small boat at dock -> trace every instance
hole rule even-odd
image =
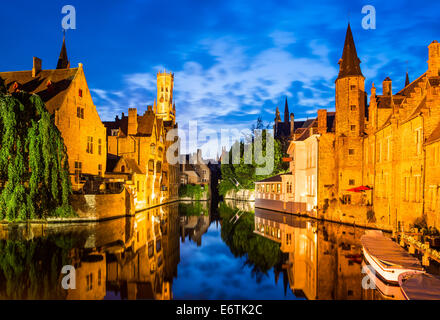
[[[399,275],[399,284],[402,292],[404,296],[407,300],[440,300],[440,277],[426,273],[408,272]]]
[[[363,254],[365,259],[375,272],[377,277],[386,282],[394,284],[398,284],[398,279],[400,274],[408,272],[421,273],[425,272],[419,260],[411,255],[390,238],[385,236],[381,231],[369,230],[361,237],[361,241],[363,248]]]
[[[397,284],[390,284],[384,282],[375,275],[374,269],[364,261],[362,261],[362,267],[363,273],[366,273],[371,281],[373,282],[376,290],[381,294],[384,299],[389,300],[406,300],[401,289]]]

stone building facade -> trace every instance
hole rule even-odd
[[[342,57],[339,62],[339,73],[335,83],[335,114],[319,109],[317,118],[309,121],[308,125],[299,127],[294,121],[288,152],[291,158],[290,167],[294,180],[293,196],[295,201],[306,205],[305,213],[320,218],[391,230],[408,230],[416,223],[426,222],[428,226],[439,228],[439,199],[440,174],[438,169],[440,164],[440,45],[436,40],[428,46],[428,70],[411,83],[407,74],[405,87],[393,93],[392,80],[388,77],[382,82],[382,95],[378,94],[373,82],[369,101],[365,89],[365,78],[362,73],[350,25],[347,30]]]
[[[121,119],[117,115],[114,121],[106,122],[108,145],[108,177],[118,174],[124,178],[126,185],[130,187],[135,197],[135,204],[137,211],[178,199],[178,188],[180,175],[179,164],[167,162],[167,151],[176,140],[167,141],[167,134],[170,130],[178,128],[175,122],[175,106],[172,101],[174,75],[170,73],[157,73],[158,103],[153,106],[148,106],[143,115],[138,115],[137,108],[129,108],[127,117],[123,113]]]
[[[106,169],[106,130],[100,118],[92,99],[87,83],[82,62],[75,68],[71,68],[67,55],[65,40],[64,38],[56,69],[42,69],[42,61],[34,56],[32,70],[7,72],[0,72],[0,76],[4,81],[9,92],[20,90],[39,95],[44,102],[48,111],[54,118],[55,123],[61,133],[67,149],[69,168],[72,179],[73,190],[78,190],[84,185],[80,175],[85,174],[96,176],[104,176]]]

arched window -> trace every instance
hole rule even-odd
[[[148,168],[149,172],[154,172],[154,162],[153,160],[149,160],[148,164]]]
[[[162,157],[163,149],[164,148],[160,147],[158,149],[158,153],[159,157]]]
[[[154,155],[156,150],[156,146],[153,142],[150,146],[150,154]]]
[[[160,173],[161,171],[161,162],[157,162],[156,167],[156,173]]]

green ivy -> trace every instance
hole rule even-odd
[[[69,203],[69,197],[71,193],[71,186],[66,149],[61,134],[55,125],[41,98],[37,95],[21,91],[11,95],[1,91],[2,84],[0,81],[0,179],[2,186],[0,197],[0,220],[5,219],[9,221],[21,221],[31,219],[44,219],[50,217],[66,217],[76,215]]]
[[[188,185],[183,185],[179,186],[179,197],[188,197],[194,200],[200,200],[205,194],[208,198],[209,197],[209,193],[208,188],[207,186],[203,187],[203,189],[201,185],[197,185],[187,184]]]

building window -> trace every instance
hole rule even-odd
[[[77,117],[81,119],[84,119],[84,108],[78,107],[77,108]]]
[[[153,155],[155,154],[156,147],[154,143],[153,142],[150,146],[150,154]]]
[[[86,276],[86,289],[87,291],[91,291],[93,288],[93,284],[92,286],[93,281],[93,277],[91,272],[90,274]]]
[[[82,163],[77,161],[75,161],[75,183],[79,183],[80,179],[80,176],[82,172]]]
[[[350,108],[351,111],[356,111],[356,105],[351,105]]]
[[[351,125],[350,127],[351,131],[355,131],[356,129],[356,125]]]
[[[93,137],[87,137],[87,145],[86,152],[88,153],[93,154]]]
[[[101,155],[102,153],[102,140],[100,139],[98,139],[98,154]]]
[[[355,90],[356,89],[356,85],[351,85],[350,88],[351,90]]]
[[[266,184],[266,193],[269,193],[270,191],[270,185],[268,184]]]
[[[420,128],[415,131],[416,149],[417,155],[421,154],[422,140],[422,133],[421,128]]]
[[[281,184],[278,183],[277,186],[277,193],[280,193],[281,191]]]
[[[351,195],[343,195],[342,199],[342,203],[345,204],[351,204]]]
[[[153,160],[149,160],[148,164],[148,168],[149,172],[154,172],[154,162]]]
[[[83,95],[82,89],[79,89],[78,93],[79,97],[82,97]]]
[[[161,171],[161,162],[157,162],[156,167],[156,173],[160,173]]]
[[[98,175],[101,176],[102,174],[102,164],[98,164]]]
[[[158,149],[158,153],[159,157],[162,157],[163,149],[164,148],[160,147]]]
[[[350,179],[349,181],[349,185],[351,186],[355,185],[355,180],[354,179]]]
[[[349,149],[348,151],[349,155],[354,155],[355,153],[354,149]]]

